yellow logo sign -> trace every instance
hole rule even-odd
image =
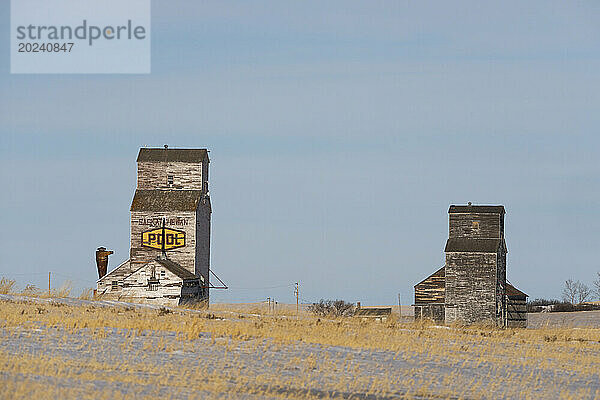
[[[162,250],[169,250],[185,246],[185,232],[181,230],[177,230],[163,227],[143,232],[142,233],[142,246]]]

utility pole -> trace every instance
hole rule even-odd
[[[294,294],[296,298],[296,311],[297,319],[299,316],[299,285],[297,281],[295,284]]]
[[[267,314],[269,314],[271,309],[271,301],[270,297],[267,297],[268,306],[268,310]]]
[[[398,293],[398,298],[399,312],[399,316],[402,317],[402,311],[401,306],[402,308],[401,301],[401,295],[402,294]]]
[[[48,296],[50,296],[51,288],[51,272],[49,272],[48,277]]]

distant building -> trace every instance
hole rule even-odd
[[[185,302],[209,300],[210,237],[211,209],[208,187],[209,158],[207,149],[170,149],[166,148],[141,148],[137,158],[137,186],[131,206],[131,224],[130,257],[116,268],[100,278],[97,283],[97,294],[108,299],[137,301],[168,305],[175,305]]]
[[[392,307],[361,307],[361,303],[359,301],[354,312],[354,316],[363,320],[372,320],[380,322],[385,322],[391,315],[392,311]]]
[[[506,282],[506,259],[507,249],[504,236],[504,222],[505,210],[503,206],[479,206],[470,204],[449,207],[449,236],[445,248],[445,265],[415,286],[415,318],[428,318],[440,323],[451,323],[455,322],[468,323],[490,322],[501,326],[526,326],[526,312],[523,308],[527,295]]]

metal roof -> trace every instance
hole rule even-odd
[[[130,211],[196,211],[199,202],[203,195],[201,190],[155,190],[137,189],[133,198]]]
[[[503,241],[502,239],[485,239],[463,238],[451,238],[447,240],[444,252],[468,252],[491,253],[496,253],[499,251]]]
[[[208,153],[207,149],[181,149],[159,148],[141,148],[137,158],[137,162],[173,162],[196,163],[201,163],[204,159],[208,158]]]
[[[491,214],[504,214],[505,212],[504,206],[500,205],[450,205],[448,213],[468,213]]]
[[[509,296],[521,296],[528,297],[528,295],[518,289],[509,283],[507,281],[506,286],[506,295]]]

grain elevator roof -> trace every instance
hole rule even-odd
[[[491,214],[504,214],[505,212],[504,206],[500,205],[450,205],[448,213],[468,213]]]
[[[137,189],[133,199],[130,211],[196,211],[198,204],[202,197],[202,190],[149,190]]]
[[[445,252],[468,252],[491,253],[495,253],[499,251],[503,243],[503,239],[485,239],[463,238],[449,238],[446,243]]]
[[[174,162],[197,163],[201,163],[204,159],[208,157],[208,153],[207,149],[180,149],[158,148],[141,148],[137,158],[137,162]]]
[[[166,259],[157,259],[156,261],[160,264],[179,277],[183,279],[199,279],[194,274],[187,270],[179,264],[173,261]]]

